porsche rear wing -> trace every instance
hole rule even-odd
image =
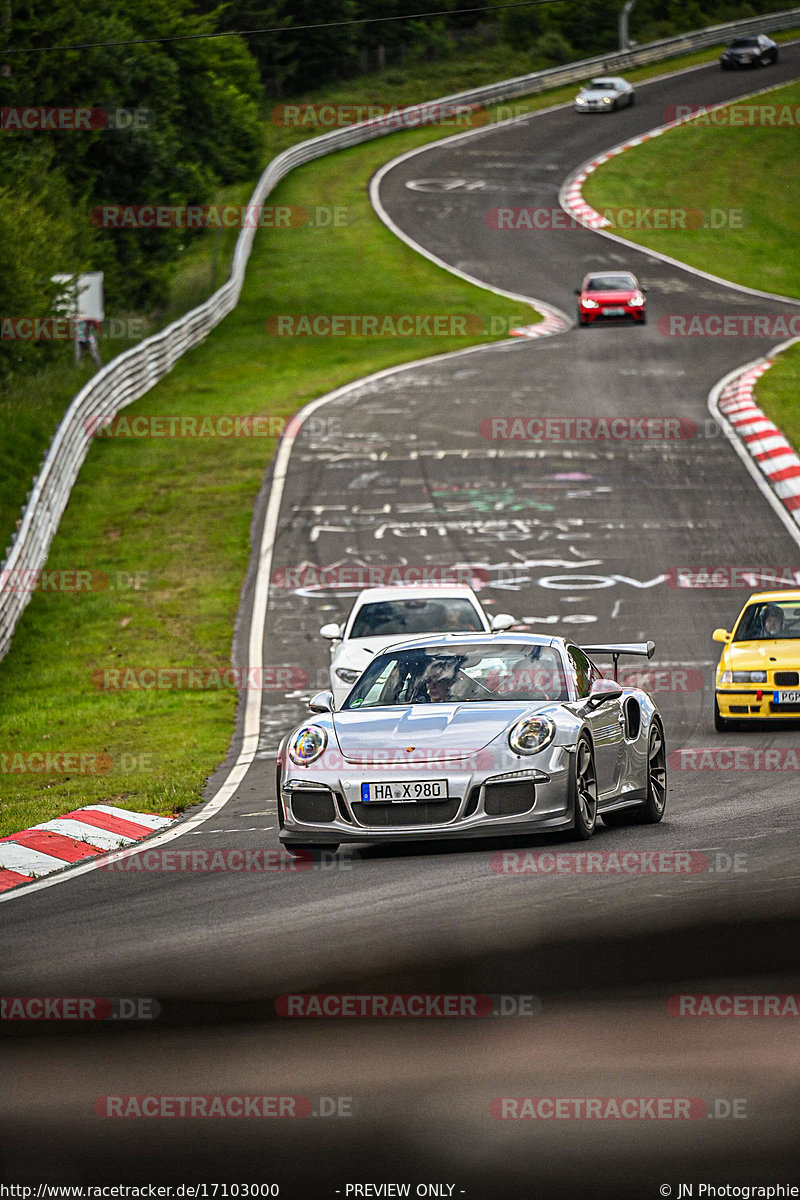
[[[617,679],[619,656],[641,656],[651,660],[655,651],[655,643],[651,640],[638,643],[628,643],[584,645],[580,648],[588,655],[597,654],[608,654],[612,656],[614,669],[614,679]]]

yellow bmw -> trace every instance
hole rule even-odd
[[[713,639],[725,645],[716,673],[714,723],[718,732],[730,728],[743,720],[800,718],[800,589],[753,593],[740,614],[731,633],[721,627],[714,630]]]

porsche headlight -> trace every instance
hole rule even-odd
[[[613,98],[606,96],[605,95],[602,99],[602,103],[605,104],[611,104]]]
[[[554,723],[549,718],[534,716],[524,718],[517,722],[510,731],[508,737],[509,746],[515,753],[527,755],[535,754],[543,749],[553,740],[556,731]]]
[[[296,765],[308,765],[316,760],[325,750],[327,743],[327,733],[322,727],[310,725],[303,727],[296,732],[291,741],[288,748],[289,756]]]
[[[765,683],[767,679],[766,671],[760,670],[754,671],[733,671],[731,680],[735,683]]]
[[[336,668],[335,671],[336,676],[344,683],[351,684],[355,682],[359,678],[360,673],[357,669],[343,668]]]

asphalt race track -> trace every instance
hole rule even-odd
[[[667,815],[659,827],[598,830],[589,849],[695,853],[707,865],[689,874],[509,874],[497,852],[586,850],[561,838],[348,849],[308,872],[88,871],[3,903],[2,991],[5,996],[154,996],[162,1009],[156,1022],[4,1028],[3,1178],[17,1182],[279,1182],[281,1197],[334,1197],[356,1182],[454,1185],[453,1197],[656,1196],[680,1184],[800,1184],[797,1022],[790,1019],[679,1019],[667,1004],[675,993],[798,993],[798,775],[794,770],[743,770],[684,769],[674,752],[694,748],[800,749],[800,726],[718,735],[712,725],[713,627],[731,623],[749,592],[672,587],[677,566],[796,566],[797,545],[707,414],[707,394],[723,375],[771,350],[769,338],[671,338],[658,330],[665,314],[793,314],[798,306],[744,294],[582,229],[510,232],[486,225],[492,207],[558,208],[558,189],[572,170],[606,148],[663,123],[668,105],[713,103],[800,76],[800,45],[782,47],[780,65],[751,75],[703,68],[637,88],[637,106],[606,117],[579,116],[567,107],[431,148],[397,163],[381,180],[380,201],[399,228],[444,261],[499,288],[545,301],[572,316],[575,288],[590,267],[629,267],[648,285],[649,322],[509,341],[419,364],[350,389],[316,411],[294,440],[276,526],[263,664],[304,668],[310,681],[295,693],[263,692],[259,752],[236,794],[221,810],[165,849],[278,849],[273,761],[279,737],[304,715],[304,698],[325,684],[328,649],[316,632],[324,621],[344,618],[356,589],[280,587],[280,572],[306,564],[455,565],[489,574],[480,596],[490,612],[509,611],[533,630],[567,631],[579,640],[652,639],[672,767]],[[342,992],[535,994],[539,1015],[501,1020],[292,1020],[275,1015],[274,1000],[284,992]],[[101,1095],[300,1094],[311,1098],[320,1120],[113,1120],[95,1113]],[[704,1102],[701,1120],[497,1120],[492,1100],[519,1097],[689,1097]],[[670,441],[503,441],[484,436],[487,418],[514,417],[680,418],[693,435]],[[236,660],[245,665],[256,554],[237,629]],[[272,479],[269,474],[253,521],[253,545],[259,545]],[[208,786],[211,797],[231,763]]]

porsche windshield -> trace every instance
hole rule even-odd
[[[356,615],[349,636],[355,638],[398,635],[403,638],[417,634],[456,632],[481,632],[482,625],[478,614],[472,604],[466,599],[458,597],[436,597],[365,603]]]
[[[548,646],[541,646],[485,643],[461,645],[457,647],[438,646],[384,653],[374,659],[343,704],[343,709],[366,708],[415,704],[555,700],[569,700],[567,683],[559,652]]]
[[[733,642],[769,639],[800,639],[800,601],[774,601],[758,603],[749,606],[742,615],[733,637]]]

